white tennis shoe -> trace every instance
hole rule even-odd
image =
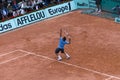
[[[60,56],[58,56],[57,60],[60,61],[62,60],[62,57]]]

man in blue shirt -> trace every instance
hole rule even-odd
[[[69,59],[71,57],[64,51],[64,47],[66,44],[70,44],[71,43],[71,39],[69,34],[67,33],[65,34],[67,35],[62,37],[62,29],[60,29],[60,37],[59,41],[58,48],[56,48],[55,53],[57,56],[57,60],[60,61],[62,60],[62,57],[60,56],[60,52],[65,54],[66,58]],[[68,38],[68,41],[65,39]]]

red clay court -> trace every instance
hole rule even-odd
[[[0,46],[1,44],[0,51],[0,80],[120,80],[120,25],[110,20],[89,15],[83,14],[82,15],[80,10],[76,11],[75,11],[64,14],[63,15],[52,18],[32,24],[22,28],[2,34],[0,36]],[[71,58],[70,60],[66,60],[63,55],[63,59],[62,61],[58,61],[56,60],[56,56],[54,52],[56,47],[57,47],[59,38],[59,32],[60,28],[67,29],[71,36],[72,40],[72,44],[66,46],[66,51],[70,54]]]

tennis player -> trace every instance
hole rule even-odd
[[[66,59],[70,59],[70,58],[69,54],[65,52],[64,47],[66,44],[70,44],[71,43],[71,39],[69,34],[66,32],[66,36],[62,36],[62,32],[63,34],[62,29],[60,29],[60,37],[58,46],[55,51],[55,53],[57,56],[57,60],[60,61],[62,60],[62,58],[60,54],[62,53],[65,54],[66,58]],[[67,41],[67,39],[68,39],[68,40]]]

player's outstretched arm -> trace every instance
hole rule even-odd
[[[71,38],[69,34],[68,39],[70,45],[71,43]]]
[[[62,29],[60,29],[60,37],[62,37]]]
[[[66,37],[70,36],[68,32],[65,30],[64,31]]]

